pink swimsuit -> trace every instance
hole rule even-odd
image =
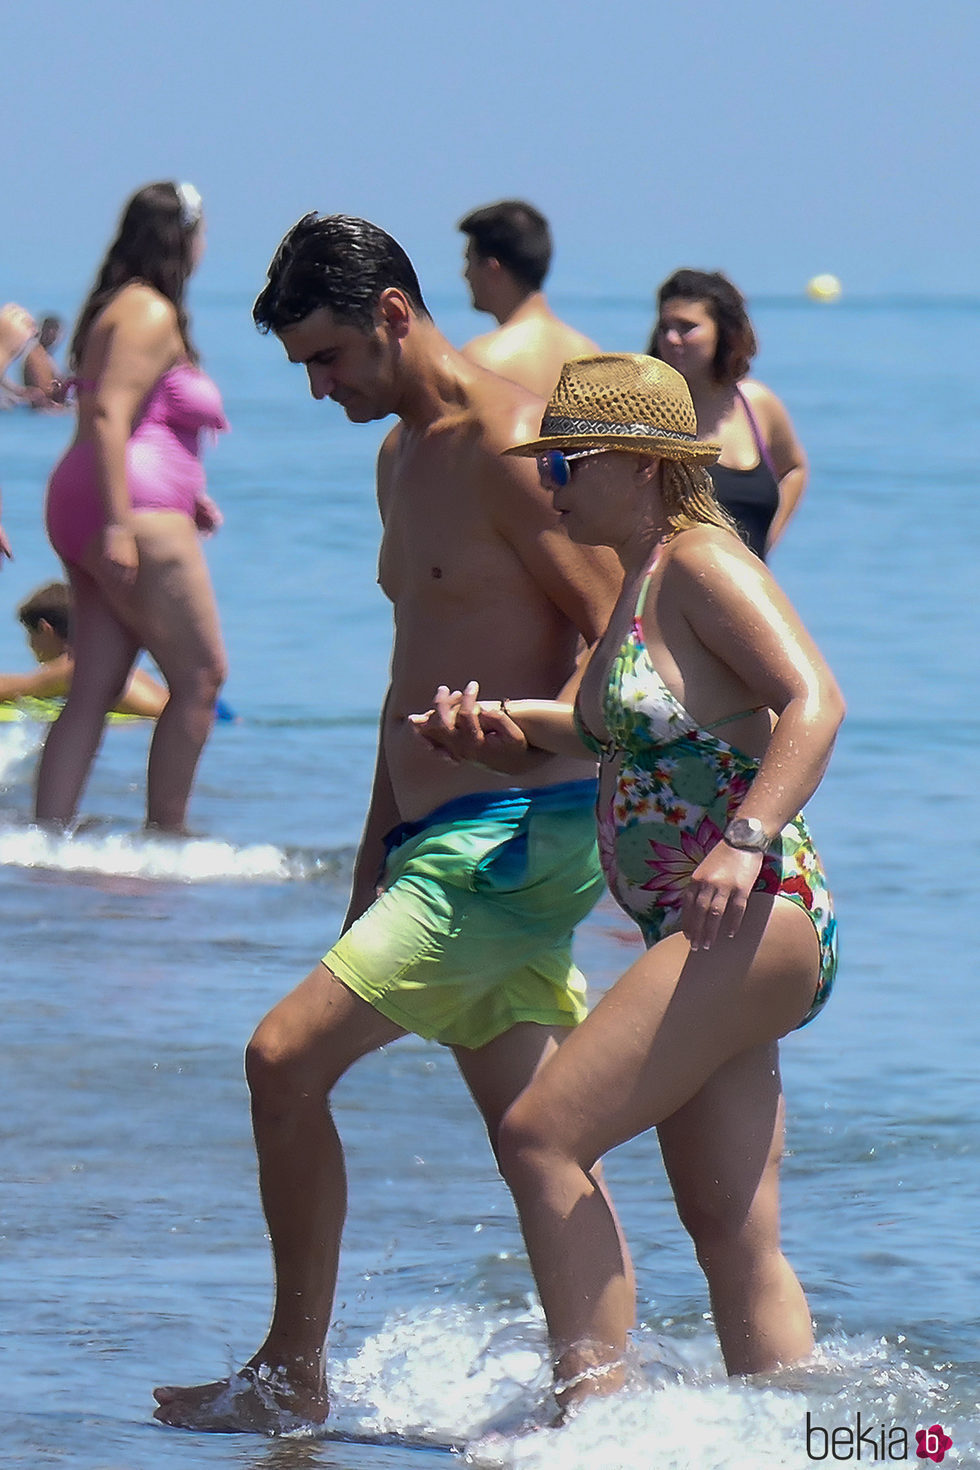
[[[223,431],[228,428],[217,387],[208,376],[188,363],[177,363],[157,380],[145,401],[126,447],[127,482],[133,511],[179,511],[194,519],[198,503],[204,496],[205,479],[200,457],[201,430]],[[46,522],[51,545],[64,561],[78,562],[90,542],[104,524],[105,517],[98,486],[95,445],[77,441],[70,446],[51,475],[47,489]],[[93,385],[79,384],[81,391],[91,391]]]

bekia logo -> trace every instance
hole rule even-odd
[[[908,1431],[902,1426],[880,1427],[873,1420],[864,1423],[859,1411],[853,1425],[826,1427],[815,1422],[809,1411],[806,1417],[806,1452],[810,1460],[859,1461],[863,1459],[871,1462],[909,1460],[910,1444]],[[938,1423],[915,1432],[916,1458],[941,1462],[954,1442]]]
[[[952,1438],[945,1433],[939,1424],[935,1424],[928,1429],[921,1429],[917,1431],[916,1436],[918,1446],[916,1455],[920,1458],[928,1458],[937,1463],[942,1461],[947,1450],[952,1448]]]

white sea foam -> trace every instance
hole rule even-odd
[[[30,770],[45,734],[44,728],[35,722],[10,722],[0,729],[0,790],[5,789],[19,782]]]
[[[454,1306],[398,1317],[368,1338],[351,1360],[330,1365],[331,1396],[337,1423],[361,1433],[394,1434],[410,1438],[458,1443],[479,1437],[498,1417],[513,1418],[546,1396],[548,1385],[544,1324],[540,1312],[507,1322],[475,1310]]]
[[[909,1433],[914,1457],[914,1429],[942,1417],[945,1384],[905,1360],[896,1344],[837,1335],[819,1346],[812,1362],[766,1380],[732,1380],[725,1378],[712,1333],[675,1344],[645,1329],[637,1335],[630,1386],[615,1396],[590,1400],[561,1428],[549,1427],[555,1411],[549,1392],[550,1372],[543,1320],[532,1311],[505,1322],[478,1309],[454,1306],[399,1317],[371,1336],[347,1362],[330,1363],[332,1424],[351,1432],[465,1446],[464,1463],[480,1470],[630,1470],[648,1466],[670,1470],[790,1470],[807,1465],[807,1412],[817,1426],[853,1425],[857,1407],[876,1438],[898,1424]]]
[[[238,847],[223,840],[207,838],[171,838],[141,833],[94,833],[54,834],[37,827],[9,825],[0,829],[0,865],[100,876],[114,876],[187,883],[220,881],[286,882],[306,879],[325,869],[324,859],[306,854],[291,854],[272,844],[254,844]]]

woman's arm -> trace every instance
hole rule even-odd
[[[798,508],[806,488],[808,479],[808,465],[807,458],[785,406],[770,390],[757,384],[756,391],[752,396],[753,406],[759,413],[778,486],[779,495],[778,506],[766,539],[766,551],[771,550],[781,538],[788,523]]]
[[[844,701],[831,671],[785,595],[765,566],[729,537],[714,533],[685,547],[686,536],[678,539],[661,595],[676,597],[686,621],[700,642],[741,681],[754,704],[766,706],[779,717],[749,793],[742,805],[741,814],[759,819],[773,836],[800,811],[815,789],[825,769],[844,713]]]
[[[424,714],[408,716],[410,722],[420,735],[456,761],[470,761],[505,774],[523,774],[546,756],[553,754],[591,761],[595,756],[583,745],[572,715],[578,690],[596,644],[581,652],[574,671],[554,700],[526,700],[478,701],[479,685],[473,680],[464,691],[450,691],[446,685],[437,688],[434,707]]]
[[[660,596],[674,596],[693,633],[744,685],[754,702],[772,709],[778,718],[755,776],[738,809],[737,817],[753,819],[771,840],[797,815],[818,785],[827,765],[846,706],[832,673],[789,602],[763,564],[732,541],[716,536],[678,539]],[[719,932],[736,933],[764,854],[736,848],[722,840],[695,870],[686,901],[684,931],[694,947],[708,947]]]
[[[105,321],[92,329],[96,339],[86,346],[86,362],[97,362],[97,386],[91,410],[91,433],[95,447],[98,485],[105,519],[102,556],[111,576],[128,586],[134,580],[138,561],[126,475],[126,447],[138,412],[157,379],[179,358],[182,348],[173,305],[150,287],[135,285],[126,288],[107,310]]]
[[[420,736],[456,762],[470,762],[504,774],[523,774],[546,756],[557,755],[594,762],[594,755],[585,747],[578,734],[573,717],[573,704],[566,699],[479,701],[479,685],[474,680],[461,691],[442,686],[437,689],[432,710],[407,717]],[[580,670],[560,693],[566,696],[577,684],[581,676]]]

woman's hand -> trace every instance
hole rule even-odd
[[[451,691],[444,684],[437,689],[433,708],[424,714],[408,715],[408,721],[423,739],[455,763],[468,762],[505,774],[519,773],[527,769],[528,743],[521,729],[506,713],[499,702],[478,702],[479,685],[474,680],[462,691]]]
[[[0,525],[0,567],[2,567],[4,558],[13,559],[12,549],[9,541],[3,529],[2,525]]]
[[[109,576],[115,581],[127,587],[132,586],[135,581],[139,562],[138,550],[135,535],[130,527],[117,523],[110,523],[105,526],[103,533],[102,558]]]
[[[220,509],[214,500],[205,493],[201,493],[196,500],[195,509],[195,525],[202,536],[207,537],[215,533],[224,524],[224,518]]]
[[[684,898],[682,929],[693,951],[708,950],[718,937],[733,938],[740,928],[749,896],[759,876],[764,853],[735,849],[720,840],[694,871]]]

